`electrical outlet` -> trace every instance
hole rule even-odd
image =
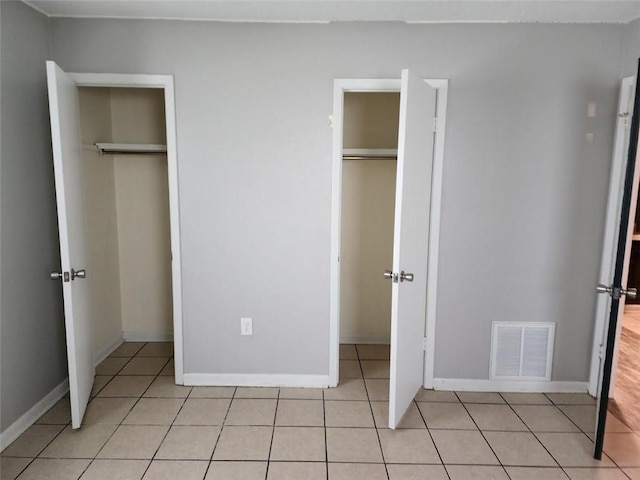
[[[239,320],[241,320],[241,335],[252,335],[252,318],[247,317],[243,317]]]

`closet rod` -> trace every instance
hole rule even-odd
[[[398,150],[389,148],[343,148],[343,160],[354,160],[377,159],[386,159],[390,160],[397,159]]]
[[[352,160],[397,160],[397,156],[385,156],[365,155],[343,155],[343,161]]]
[[[168,146],[160,144],[136,144],[114,143],[95,143],[94,145],[98,150],[100,154],[166,154]]]

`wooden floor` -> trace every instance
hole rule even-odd
[[[640,312],[630,316],[625,313],[620,344],[618,370],[616,382],[615,399],[609,403],[609,411],[629,427],[636,431],[640,430]]]

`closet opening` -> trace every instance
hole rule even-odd
[[[172,251],[168,162],[166,153],[167,135],[164,88],[95,87],[78,86],[82,147],[82,180],[84,193],[87,254],[87,275],[90,279],[90,295],[93,317],[93,351],[96,365],[103,361],[124,341],[126,350],[140,352],[140,358],[114,358],[96,371],[97,376],[115,374],[114,369],[119,368],[121,373],[139,375],[174,374],[173,316]]]
[[[343,120],[340,246],[339,374],[339,384],[355,379],[363,379],[369,390],[389,394],[392,283],[384,277],[384,271],[392,268],[400,92],[344,92]]]
[[[366,395],[384,410],[388,404],[388,424],[390,429],[397,428],[421,387],[433,389],[438,259],[447,94],[447,79],[424,79],[404,68],[399,79],[334,79],[333,115],[329,118],[333,127],[329,321],[329,387],[345,386],[327,396],[352,395],[353,390]]]

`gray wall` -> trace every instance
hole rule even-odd
[[[45,60],[50,59],[50,20],[24,4],[13,1],[1,1],[0,5],[1,29],[1,156],[1,315],[0,330],[1,344],[0,363],[1,417],[0,430],[4,430],[67,377],[61,285],[49,279],[49,271],[60,269],[51,150],[45,71]]]
[[[327,373],[331,136],[326,120],[331,111],[332,79],[342,77],[397,77],[400,67],[412,66],[424,77],[449,77],[451,83],[444,179],[441,271],[439,281],[436,376],[486,379],[491,320],[558,321],[555,380],[586,380],[595,301],[592,291],[598,269],[621,50],[620,26],[410,26],[397,24],[305,26],[212,24],[150,21],[54,20],[54,54],[65,69],[80,71],[171,73],[176,76],[184,278],[186,372]],[[256,333],[249,339],[238,336],[238,318],[253,315]],[[597,118],[588,120],[585,112],[589,101],[597,102]],[[584,139],[587,132],[595,133],[593,144]],[[457,344],[467,354],[459,359]]]
[[[623,76],[632,76],[636,75],[638,68],[638,61],[640,57],[640,18],[624,26],[623,51]]]
[[[115,20],[53,19],[53,51],[61,66],[70,71],[175,74],[183,254],[185,366],[186,373],[328,373],[330,200],[331,196],[331,130],[326,119],[332,110],[333,78],[399,77],[400,68],[409,66],[422,76],[451,79],[444,175],[436,353],[436,377],[488,378],[490,326],[492,320],[557,321],[554,380],[586,380],[588,375],[597,282],[622,52],[622,26],[333,24],[327,25],[277,25]],[[239,317],[254,317],[254,337],[239,336]],[[597,117],[587,118],[587,103],[597,104]]]

